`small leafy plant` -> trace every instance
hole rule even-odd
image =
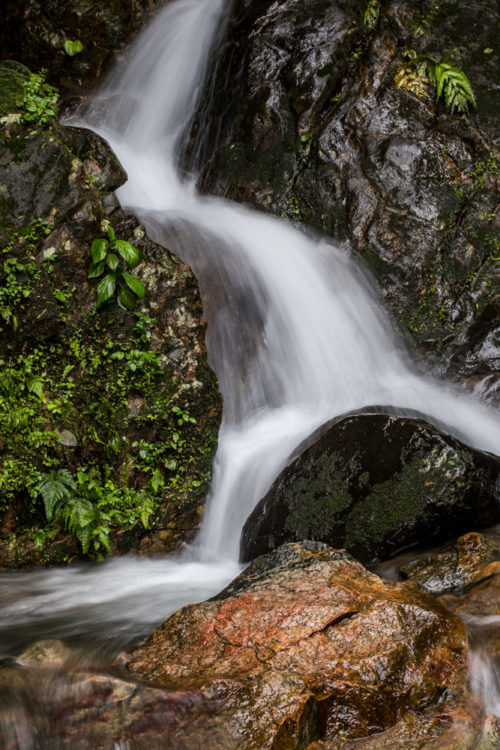
[[[83,51],[83,43],[79,40],[66,40],[64,44],[64,49],[67,55],[71,57]]]
[[[140,251],[132,244],[124,240],[117,240],[112,226],[107,226],[108,239],[95,239],[92,244],[92,263],[87,277],[92,278],[103,276],[97,287],[97,294],[96,309],[116,295],[117,303],[124,309],[131,309],[135,307],[137,298],[143,299],[145,295],[145,289],[141,281],[127,270],[127,266],[132,269],[140,263],[143,257]]]
[[[427,10],[414,16],[411,25],[411,29],[414,36],[418,38],[426,34],[431,26],[434,22],[439,12],[440,6],[438,2],[434,2]]]
[[[17,102],[17,105],[22,108],[23,112],[22,117],[23,122],[33,122],[39,125],[44,125],[49,122],[52,118],[57,117],[58,111],[57,104],[59,96],[58,92],[45,81],[46,75],[46,70],[42,69],[39,73],[31,73],[24,83],[23,99]]]
[[[376,26],[378,22],[380,13],[380,9],[381,5],[379,0],[369,0],[365,8],[363,16],[363,24],[366,30],[372,31]]]
[[[407,55],[411,61],[400,68],[395,79],[397,86],[410,91],[421,98],[428,92],[430,86],[434,87],[437,103],[442,97],[453,115],[455,112],[466,114],[471,106],[476,107],[475,97],[470,82],[465,73],[451,61],[453,51],[447,51],[439,61],[427,55],[417,55],[414,50],[407,50]]]
[[[41,475],[38,487],[38,491],[44,502],[46,517],[48,521],[56,519],[79,540],[84,554],[91,553],[100,557],[103,550],[110,553],[111,547],[109,536],[113,527],[130,528],[139,523],[148,528],[150,518],[156,507],[153,498],[144,492],[139,492],[127,487],[119,488],[109,479],[102,483],[99,473],[95,468],[79,467],[75,477],[66,469],[58,469]]]

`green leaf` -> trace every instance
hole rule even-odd
[[[106,239],[95,239],[92,244],[92,261],[96,264],[104,260],[108,251],[109,243]]]
[[[59,469],[42,475],[38,485],[38,491],[42,496],[44,502],[46,517],[48,521],[50,521],[59,505],[70,498],[72,493],[76,489],[76,485],[72,476],[68,470],[64,469]]]
[[[124,240],[114,240],[113,246],[130,266],[131,268],[135,268],[138,265],[142,258],[142,254],[135,246],[128,242]]]
[[[117,255],[113,253],[109,253],[106,258],[106,263],[110,269],[114,271],[117,269],[119,262]]]
[[[44,387],[43,379],[36,376],[32,376],[27,382],[27,387],[29,392],[37,396],[39,399],[44,400],[44,391],[43,387]]]
[[[104,272],[105,268],[104,261],[99,263],[92,263],[89,269],[88,278],[95,278],[101,276]]]
[[[83,50],[83,45],[81,41],[77,40],[66,40],[64,47],[65,52],[71,57],[79,53]]]
[[[134,309],[136,304],[136,297],[128,290],[124,287],[120,287],[117,298],[118,304],[124,309]]]
[[[113,242],[116,240],[116,236],[113,227],[109,224],[108,223],[107,230],[107,231],[110,241]]]
[[[123,272],[122,276],[127,284],[137,297],[143,299],[145,295],[145,288],[141,281],[135,276],[127,272]]]
[[[116,278],[114,274],[108,274],[100,281],[97,287],[97,292],[98,296],[97,298],[96,307],[98,307],[112,297],[114,293],[116,285]]]
[[[491,48],[485,48],[483,51],[483,53],[488,55],[493,53],[495,51]]]

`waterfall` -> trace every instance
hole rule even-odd
[[[96,97],[83,122],[107,139],[128,173],[128,181],[117,193],[123,207],[137,214],[154,240],[177,251],[194,269],[199,279],[209,325],[208,345],[211,362],[218,375],[224,399],[224,416],[209,503],[197,547],[202,559],[223,558],[238,560],[240,530],[245,520],[283,466],[293,449],[322,422],[345,411],[371,404],[386,404],[424,412],[476,447],[494,451],[500,443],[500,426],[482,407],[446,387],[414,375],[393,332],[389,320],[375,300],[362,273],[331,243],[318,239],[280,219],[266,216],[225,200],[197,195],[193,178],[182,178],[177,167],[184,135],[192,120],[214,33],[224,22],[223,0],[184,0],[169,4],[134,45],[123,69],[118,69]],[[212,302],[210,292],[216,287],[227,291],[218,307]]]
[[[129,181],[117,192],[122,206],[138,215],[153,239],[177,252],[191,265],[198,276],[209,326],[207,347],[224,396],[224,413],[207,512],[196,544],[180,557],[163,560],[114,559],[95,567],[14,573],[7,578],[12,591],[24,589],[26,597],[4,607],[3,619],[13,638],[82,636],[117,639],[118,647],[144,633],[182,605],[212,595],[238,573],[239,538],[244,521],[284,465],[294,448],[321,423],[346,411],[374,403],[424,412],[471,444],[495,452],[500,444],[499,420],[478,403],[444,385],[416,375],[362,271],[332,244],[286,222],[218,198],[197,195],[194,176],[184,177],[177,170],[185,137],[193,118],[215,35],[224,23],[228,5],[222,0],[180,0],[168,3],[146,29],[94,99],[83,121],[71,123],[89,126],[108,140],[127,172]]]

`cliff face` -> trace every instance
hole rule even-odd
[[[201,168],[201,189],[245,202],[323,231],[366,263],[376,280],[382,299],[409,345],[436,371],[482,391],[484,397],[498,402],[498,371],[500,367],[498,273],[500,215],[498,94],[499,58],[496,46],[500,17],[497,8],[486,2],[457,3],[373,2],[266,1],[237,3],[224,42],[216,54],[190,162]],[[478,108],[466,103],[467,115],[448,104],[460,86],[462,72],[470,79]],[[432,73],[449,50],[453,51],[439,100]]]

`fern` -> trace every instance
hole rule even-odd
[[[63,518],[65,526],[68,530],[79,538],[84,528],[89,527],[94,519],[94,505],[88,500],[75,495],[66,503],[63,509]]]
[[[466,114],[470,105],[476,108],[476,103],[471,84],[465,73],[451,62],[452,51],[448,51],[442,58],[440,62],[436,62],[431,80],[434,79],[436,87],[437,101],[444,95],[445,102],[452,113],[456,110],[459,112]]]
[[[415,15],[411,24],[411,29],[414,36],[418,38],[427,33],[431,25],[434,21],[439,11],[439,3],[433,3],[428,11]]]
[[[76,489],[76,485],[70,472],[66,469],[59,469],[42,475],[38,485],[38,491],[41,495],[44,502],[46,517],[49,522],[55,513],[60,510],[60,505],[68,500]]]
[[[26,385],[29,392],[37,396],[40,400],[44,401],[44,382],[42,378],[38,376],[33,376],[26,380]]]
[[[375,28],[378,22],[380,13],[380,4],[379,0],[369,0],[365,8],[363,19],[363,24],[365,28],[371,31]]]
[[[153,513],[155,508],[155,504],[153,499],[146,495],[142,495],[142,500],[140,508],[140,519],[143,526],[146,530],[149,526],[149,521],[150,517]]]
[[[421,99],[425,98],[430,86],[434,86],[437,102],[443,97],[446,105],[453,115],[456,112],[466,114],[471,106],[476,107],[476,100],[469,80],[464,72],[451,62],[452,51],[446,52],[439,61],[427,55],[417,55],[414,50],[406,50],[405,55],[410,58],[410,62],[399,68],[395,77],[395,85],[408,91]]]

